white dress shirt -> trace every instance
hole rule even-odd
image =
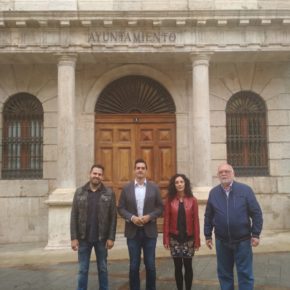
[[[141,186],[135,179],[135,195],[137,206],[138,217],[139,216],[143,216],[144,203],[146,191],[146,182],[147,184],[146,178],[144,182]]]

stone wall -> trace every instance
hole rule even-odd
[[[47,225],[48,215],[48,208],[44,203],[47,198],[49,193],[55,186],[56,170],[56,150],[57,146],[56,129],[57,125],[56,120],[57,113],[56,100],[56,66],[47,65],[17,65],[1,64],[0,75],[0,102],[1,106],[0,117],[0,132],[2,132],[2,117],[3,105],[8,98],[13,95],[20,92],[26,92],[35,96],[41,101],[44,112],[43,162],[43,180],[0,180],[0,243],[40,241],[46,241],[48,229]],[[1,145],[1,157],[2,155],[2,143]]]
[[[210,99],[212,154],[212,169],[213,183],[217,185],[216,170],[219,163],[226,160],[225,106],[230,97],[239,90],[252,90],[261,96],[266,102],[268,113],[268,128],[270,167],[270,177],[258,177],[238,178],[239,181],[249,184],[255,191],[263,209],[266,229],[290,229],[289,217],[290,205],[288,196],[290,192],[290,106],[289,67],[288,63],[262,62],[245,63],[230,62],[226,63],[212,62],[209,69],[210,75]],[[48,64],[1,65],[0,72],[0,103],[1,107],[0,130],[2,126],[2,113],[3,105],[9,96],[21,91],[30,93],[38,97],[44,107],[44,173],[43,180],[0,180],[0,243],[14,242],[41,241],[46,240],[48,235],[47,222],[48,209],[44,202],[55,188],[57,152],[57,62]],[[89,168],[94,160],[94,106],[100,93],[111,81],[124,75],[139,74],[154,78],[167,88],[173,97],[177,110],[176,114],[177,124],[177,165],[178,171],[190,175],[190,165],[188,161],[189,151],[190,133],[192,129],[191,112],[192,87],[191,82],[191,66],[182,62],[162,63],[133,64],[108,63],[98,64],[78,63],[76,69],[76,173],[78,186],[87,181]],[[201,225],[203,219],[204,205],[201,205],[200,212]],[[67,210],[63,219],[69,219]]]
[[[217,166],[220,162],[226,160],[226,127],[225,110],[226,104],[230,97],[235,93],[241,90],[249,90],[258,94],[265,100],[268,111],[268,123],[269,159],[270,177],[256,177],[251,183],[256,191],[262,193],[290,193],[290,150],[290,121],[289,117],[290,113],[290,97],[289,76],[289,65],[281,63],[245,63],[241,64],[235,63],[228,63],[226,64],[218,64],[212,65],[210,82],[211,94],[211,113],[212,153],[213,175],[215,175]]]
[[[162,10],[166,11],[175,10],[198,10],[196,9],[205,10],[223,10],[227,9],[230,10],[235,9],[239,10],[250,9],[267,9],[271,10],[282,9],[289,9],[290,5],[289,1],[285,0],[219,0],[160,0],[157,2],[153,0],[97,0],[93,1],[89,0],[13,0],[2,0],[0,3],[0,10],[5,11],[9,10],[22,11],[26,10],[35,11],[45,11],[49,10],[54,11],[68,11],[85,10],[89,11],[96,10],[106,11],[110,10],[114,11],[118,10],[121,11],[148,10],[152,11],[157,10]]]
[[[289,216],[290,212],[290,202],[289,198],[290,186],[290,110],[289,65],[280,63],[228,63],[226,64],[216,64],[212,65],[211,70],[210,86],[211,90],[211,112],[212,162],[213,176],[215,176],[218,164],[226,160],[226,144],[225,111],[226,103],[233,94],[241,90],[250,90],[258,94],[265,100],[268,111],[267,121],[268,123],[269,157],[270,177],[238,177],[237,180],[249,184],[255,191],[264,213],[264,229],[277,229],[281,230],[290,228]],[[219,182],[214,177],[214,185]]]
[[[48,182],[45,180],[0,180],[0,243],[13,243],[24,242],[45,241],[47,238],[47,234],[48,230],[47,225],[48,209],[44,202],[47,198],[48,194]]]

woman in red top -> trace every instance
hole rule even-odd
[[[192,193],[189,179],[183,174],[175,174],[170,180],[168,191],[168,197],[165,204],[163,231],[163,244],[166,249],[170,249],[173,259],[175,267],[175,277],[177,288],[179,290],[183,290],[183,276],[182,269],[184,265],[185,273],[184,272],[185,289],[190,290],[192,285],[193,275],[192,262],[192,258],[200,246],[200,235],[198,211],[198,206],[196,198],[194,197]]]

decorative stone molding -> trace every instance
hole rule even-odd
[[[196,26],[202,24],[212,27],[217,27],[221,25],[232,27],[239,25],[239,24],[255,26],[272,25],[280,25],[289,23],[290,17],[289,10],[250,10],[215,10],[215,14],[211,12],[214,10],[176,11],[167,11],[161,14],[156,11],[128,11],[124,12],[112,11],[81,11],[77,12],[71,11],[28,11],[6,11],[1,13],[0,21],[4,22],[8,28],[16,27],[21,23],[26,25],[31,28],[35,28],[42,26],[41,22],[45,21],[50,28],[60,27],[64,26],[81,27],[82,25],[94,27],[99,26],[122,27],[129,27],[137,21],[136,25],[143,25],[147,27],[150,25],[156,25],[157,23],[163,27],[172,27],[179,25],[189,27]]]
[[[202,65],[209,66],[209,62],[211,57],[213,54],[213,52],[207,51],[198,51],[190,53],[190,57],[192,62],[192,66]]]
[[[0,45],[2,53],[37,53],[46,54],[79,52],[80,54],[98,52],[124,52],[142,49],[143,53],[150,52],[172,53],[177,49],[179,53],[187,54],[194,50],[199,50],[219,52],[238,52],[259,51],[259,57],[262,57],[264,52],[289,53],[290,43],[290,31],[288,26],[290,18],[246,18],[242,17],[235,19],[207,18],[198,17],[186,18],[173,17],[168,19],[156,18],[144,18],[137,21],[136,16],[112,19],[112,18],[97,18],[86,19],[70,17],[54,20],[47,15],[42,19],[28,19],[19,16],[15,18],[0,17]],[[220,26],[228,28],[222,30]]]
[[[73,66],[71,67],[75,68],[78,55],[77,53],[57,53],[55,54],[58,60],[58,66]]]

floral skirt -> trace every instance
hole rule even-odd
[[[194,249],[194,241],[192,237],[187,241],[182,243],[177,241],[173,236],[170,236],[170,240],[169,242],[171,254],[172,257],[175,258],[179,257],[182,258],[191,258],[193,257],[195,252]]]

